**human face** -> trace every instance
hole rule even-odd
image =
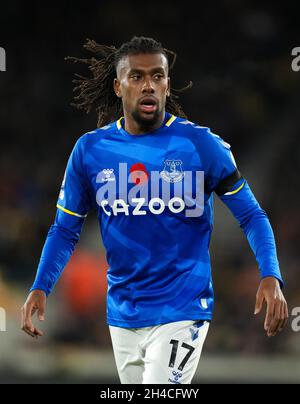
[[[168,63],[166,57],[162,53],[127,55],[120,60],[117,67],[117,77],[114,81],[114,88],[116,95],[122,99],[123,109],[125,120],[125,129],[131,133],[136,134],[147,132],[157,128],[161,126],[164,120],[166,99],[170,92],[170,81],[168,75]]]

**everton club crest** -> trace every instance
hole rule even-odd
[[[184,176],[184,172],[182,169],[182,161],[180,160],[165,160],[164,165],[164,169],[160,173],[161,177],[166,181],[170,183],[173,183],[178,182],[182,180]]]

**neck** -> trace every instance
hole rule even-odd
[[[165,117],[165,109],[163,109],[158,118],[153,125],[142,125],[134,120],[131,115],[132,114],[129,114],[124,111],[124,118],[125,122],[124,127],[125,131],[131,134],[136,135],[144,134],[150,132],[151,132],[159,128],[163,125]]]

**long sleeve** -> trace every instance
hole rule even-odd
[[[276,252],[276,246],[273,231],[265,211],[262,209],[251,191],[247,182],[241,175],[237,167],[235,159],[231,151],[231,146],[219,136],[213,133],[207,128],[206,132],[199,138],[198,150],[205,169],[205,189],[209,193],[214,191],[227,206],[238,221],[246,236],[258,263],[261,277],[273,276],[279,280],[282,286],[283,284]]]
[[[252,192],[246,180],[241,178],[230,191],[220,196],[220,198],[230,210],[238,221],[240,226],[243,230],[248,240],[250,246],[257,260],[260,272],[262,278],[269,276],[272,276],[276,278],[280,281],[281,286],[283,286],[283,282],[277,257],[276,245],[272,228],[266,213],[260,206]]]
[[[39,289],[45,291],[47,297],[51,292],[69,260],[79,239],[81,230],[83,224],[83,220],[75,219],[77,223],[77,230],[66,227],[59,222],[59,218],[61,215],[60,211],[57,211],[55,222],[50,228],[42,251],[41,255],[35,280],[30,290]]]
[[[73,149],[68,161],[57,204],[57,211],[55,220],[49,230],[41,255],[34,283],[30,290],[39,289],[44,290],[48,296],[69,260],[79,239],[83,224],[86,216],[92,205],[89,190],[89,186],[83,163],[84,147],[86,137],[82,136],[77,142]]]

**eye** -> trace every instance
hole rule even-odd
[[[141,76],[138,74],[133,74],[132,76],[131,74],[131,79],[135,81],[139,80]]]
[[[159,80],[165,77],[164,76],[162,73],[157,73],[154,75],[154,79],[157,80]]]

